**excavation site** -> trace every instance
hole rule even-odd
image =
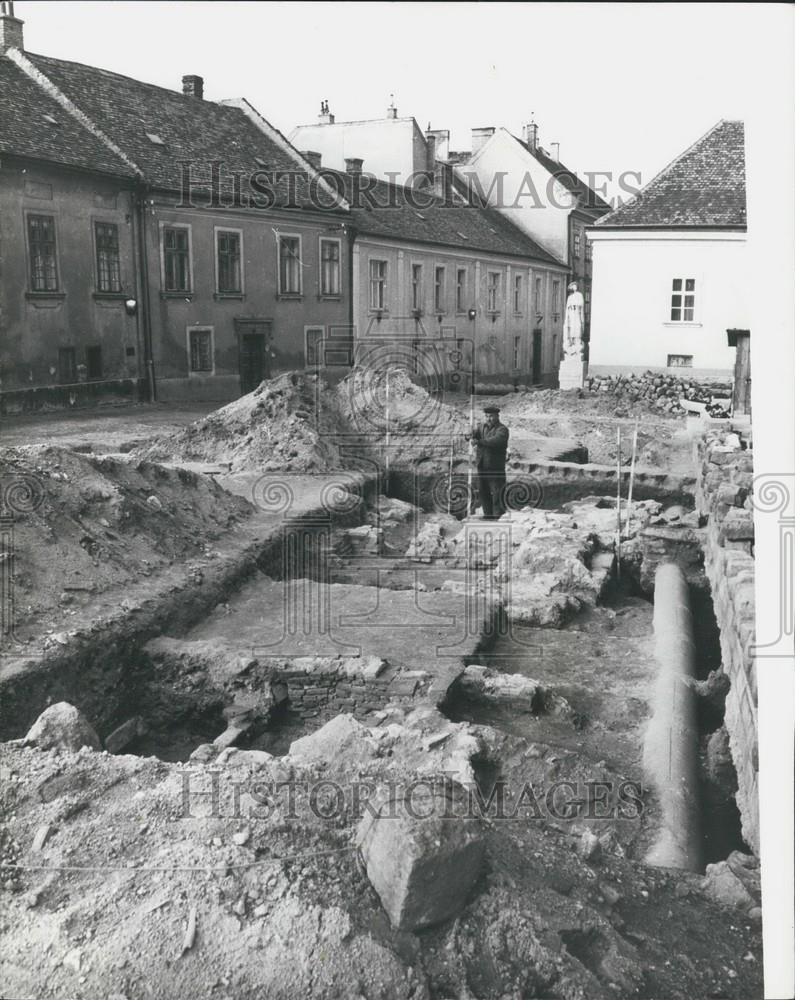
[[[2,449],[4,624],[0,685],[2,972],[5,995],[130,1000],[194,995],[233,1000],[305,996],[367,998],[668,998],[761,996],[761,916],[753,615],[752,431],[749,420],[665,410],[603,391],[536,390],[472,396],[421,386],[404,368],[356,369],[335,386],[305,372],[286,373],[194,421],[161,429],[136,422],[76,422],[35,443],[12,442]],[[467,439],[489,406],[510,431],[502,508],[485,518]]]

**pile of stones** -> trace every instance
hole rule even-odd
[[[611,393],[615,396],[631,402],[646,401],[654,408],[673,415],[682,415],[687,411],[681,404],[682,399],[704,404],[708,416],[717,417],[728,415],[730,407],[732,384],[729,380],[698,380],[648,370],[644,373],[592,375],[585,380],[585,387],[591,391]]]

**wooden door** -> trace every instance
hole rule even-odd
[[[738,414],[751,414],[751,381],[750,358],[750,337],[746,335],[737,335],[733,397],[733,413]]]
[[[263,322],[250,322],[236,321],[239,343],[239,362],[240,388],[241,394],[246,394],[254,390],[262,380],[270,377],[270,370],[268,348],[268,340],[270,332],[270,324]]]

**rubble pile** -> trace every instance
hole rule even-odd
[[[5,863],[24,865],[2,887],[6,929],[0,970],[7,995],[151,997],[155,1000],[193,996],[198,982],[220,997],[362,997],[371,1000],[425,1000],[445,996],[557,996],[567,1000],[624,996],[755,996],[760,992],[761,964],[744,956],[759,949],[759,925],[742,915],[749,901],[731,886],[689,875],[639,867],[614,846],[593,847],[597,835],[548,814],[544,798],[507,796],[504,807],[516,822],[494,821],[499,809],[473,782],[473,766],[489,741],[504,744],[515,791],[543,786],[544,774],[573,775],[559,751],[547,760],[535,744],[468,724],[453,724],[431,708],[388,714],[373,728],[343,716],[293,746],[286,757],[228,747],[207,766],[194,759],[184,765],[96,751],[0,744],[4,830],[0,845]],[[731,858],[752,901],[758,892]]]
[[[223,464],[234,473],[254,468],[264,471],[316,472],[340,467],[339,451],[334,441],[336,418],[324,385],[317,375],[289,372],[261,383],[256,389],[172,435],[158,437],[133,453],[134,457],[155,461],[189,461]]]
[[[645,400],[656,410],[673,415],[682,415],[687,411],[679,402],[683,399],[705,405],[707,414],[714,417],[727,416],[730,410],[732,385],[730,381],[713,379],[705,380],[669,375],[649,370],[642,374],[616,374],[594,375],[585,379],[585,387],[593,392],[609,393],[620,399],[625,398],[630,402]]]
[[[443,463],[448,460],[452,443],[457,455],[466,454],[465,434],[469,428],[468,418],[460,411],[449,406],[414,382],[404,367],[390,366],[383,369],[356,367],[335,389],[335,406],[349,436],[362,435],[362,453],[384,461],[388,453],[390,466],[412,466],[425,458]]]
[[[91,456],[56,447],[30,446],[5,450],[0,461],[0,476],[9,486],[5,496],[13,522],[13,547],[4,557],[13,561],[17,626],[26,629],[41,614],[57,611],[60,619],[72,617],[80,607],[108,589],[151,577],[179,561],[207,554],[218,539],[228,531],[236,531],[255,511],[247,501],[227,492],[208,477],[199,476],[186,469],[168,469],[148,463]]]
[[[440,465],[449,460],[451,441],[459,454],[466,453],[464,437],[469,422],[464,415],[440,401],[412,381],[405,369],[396,366],[383,369],[356,368],[332,390],[316,373],[288,372],[261,383],[258,388],[172,435],[158,437],[133,452],[135,458],[155,461],[216,463],[227,466],[231,472],[259,471],[319,472],[360,466],[360,460],[386,462],[387,452],[390,466],[411,466],[426,457]]]

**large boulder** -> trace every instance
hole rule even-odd
[[[101,749],[101,743],[97,733],[78,709],[66,702],[61,702],[48,707],[37,719],[24,738],[25,744],[37,747],[43,750],[57,749],[78,752],[84,745],[96,750]]]
[[[340,714],[332,719],[319,729],[292,742],[289,751],[289,756],[320,760],[338,761],[343,757],[350,756],[351,760],[368,759],[376,755],[378,744],[372,737],[370,729],[360,723],[350,714]]]
[[[470,813],[466,789],[454,782],[438,779],[399,788],[386,788],[371,801],[359,826],[357,840],[370,882],[378,894],[394,928],[403,931],[416,931],[452,918],[461,910],[482,871],[485,848],[480,820]]]
[[[702,891],[709,897],[718,903],[730,907],[738,907],[747,910],[761,904],[761,884],[758,858],[734,850],[726,860],[706,866],[705,876],[701,885]]]
[[[453,552],[452,540],[462,531],[461,523],[451,516],[437,515],[424,523],[411,542],[406,552],[406,557],[414,561],[427,562],[437,559],[445,559],[450,557]]]

